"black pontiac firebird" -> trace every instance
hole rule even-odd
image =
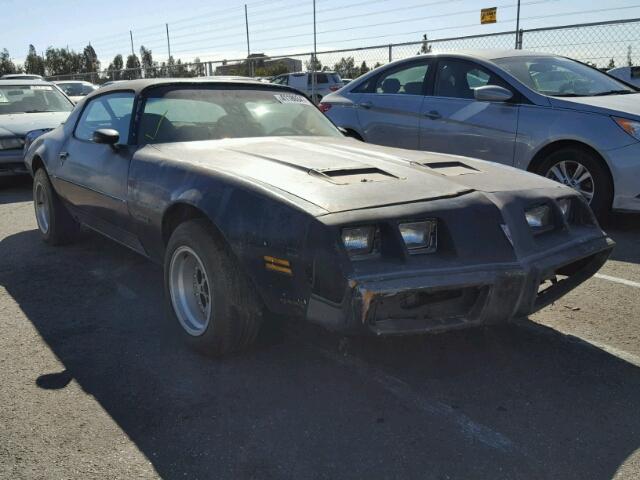
[[[44,241],[55,245],[71,240],[81,223],[158,262],[164,263],[167,306],[192,345],[217,355],[244,348],[255,338],[265,311],[305,319],[342,332],[388,334],[432,332],[474,325],[504,322],[542,308],[595,273],[609,255],[613,245],[600,228],[584,200],[570,188],[513,168],[467,158],[373,146],[345,137],[307,99],[288,87],[239,81],[157,79],[122,82],[89,95],[79,103],[64,125],[32,141],[24,159],[34,178],[34,200],[37,223]]]

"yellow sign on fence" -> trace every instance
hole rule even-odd
[[[491,7],[493,8],[489,8],[481,9],[481,24],[483,24],[496,23],[497,11],[497,7]]]

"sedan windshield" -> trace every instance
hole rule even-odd
[[[50,85],[35,84],[33,85],[4,85],[0,86],[0,115],[5,114],[52,112],[68,112],[72,110],[74,106],[58,89]]]
[[[69,82],[67,83],[59,83],[58,86],[69,96],[85,96],[97,89],[97,87],[93,85],[79,82]]]
[[[581,63],[563,57],[543,56],[539,57],[531,56],[520,56],[495,59],[494,62],[530,88],[542,94],[560,97],[608,95],[635,93],[634,89],[614,79],[595,69]]]
[[[150,93],[146,100],[138,135],[139,143],[160,143],[248,137],[279,136],[342,136],[333,124],[302,95],[283,90],[259,89],[248,87],[189,86],[176,88],[160,88]]]

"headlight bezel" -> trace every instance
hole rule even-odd
[[[343,246],[350,258],[364,258],[369,257],[377,252],[376,240],[379,235],[379,228],[375,225],[351,225],[340,228],[340,238]],[[366,247],[359,248],[349,247],[354,241],[348,241],[346,238],[350,231],[353,237],[357,235],[354,233],[358,231],[366,236]]]
[[[438,240],[437,230],[438,232],[438,220],[435,218],[403,220],[397,223],[398,231],[402,240],[405,251],[410,255],[434,253],[437,249]],[[419,226],[424,226],[423,235],[424,241],[420,242],[407,242],[408,232],[403,234],[403,227],[407,229],[420,230]]]
[[[524,209],[525,220],[534,235],[538,235],[554,229],[555,225],[553,210],[548,202],[542,202],[530,205]],[[536,222],[537,218],[540,221]]]

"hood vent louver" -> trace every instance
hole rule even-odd
[[[330,170],[311,170],[309,173],[323,178],[333,183],[342,185],[359,183],[376,182],[394,179],[398,179],[398,177],[377,168],[371,167],[365,167],[363,168],[340,169]]]
[[[447,162],[440,162],[420,163],[420,165],[427,167],[445,176],[456,176],[468,174],[480,173],[481,171],[475,168],[469,166],[461,162],[457,161],[451,161]]]

